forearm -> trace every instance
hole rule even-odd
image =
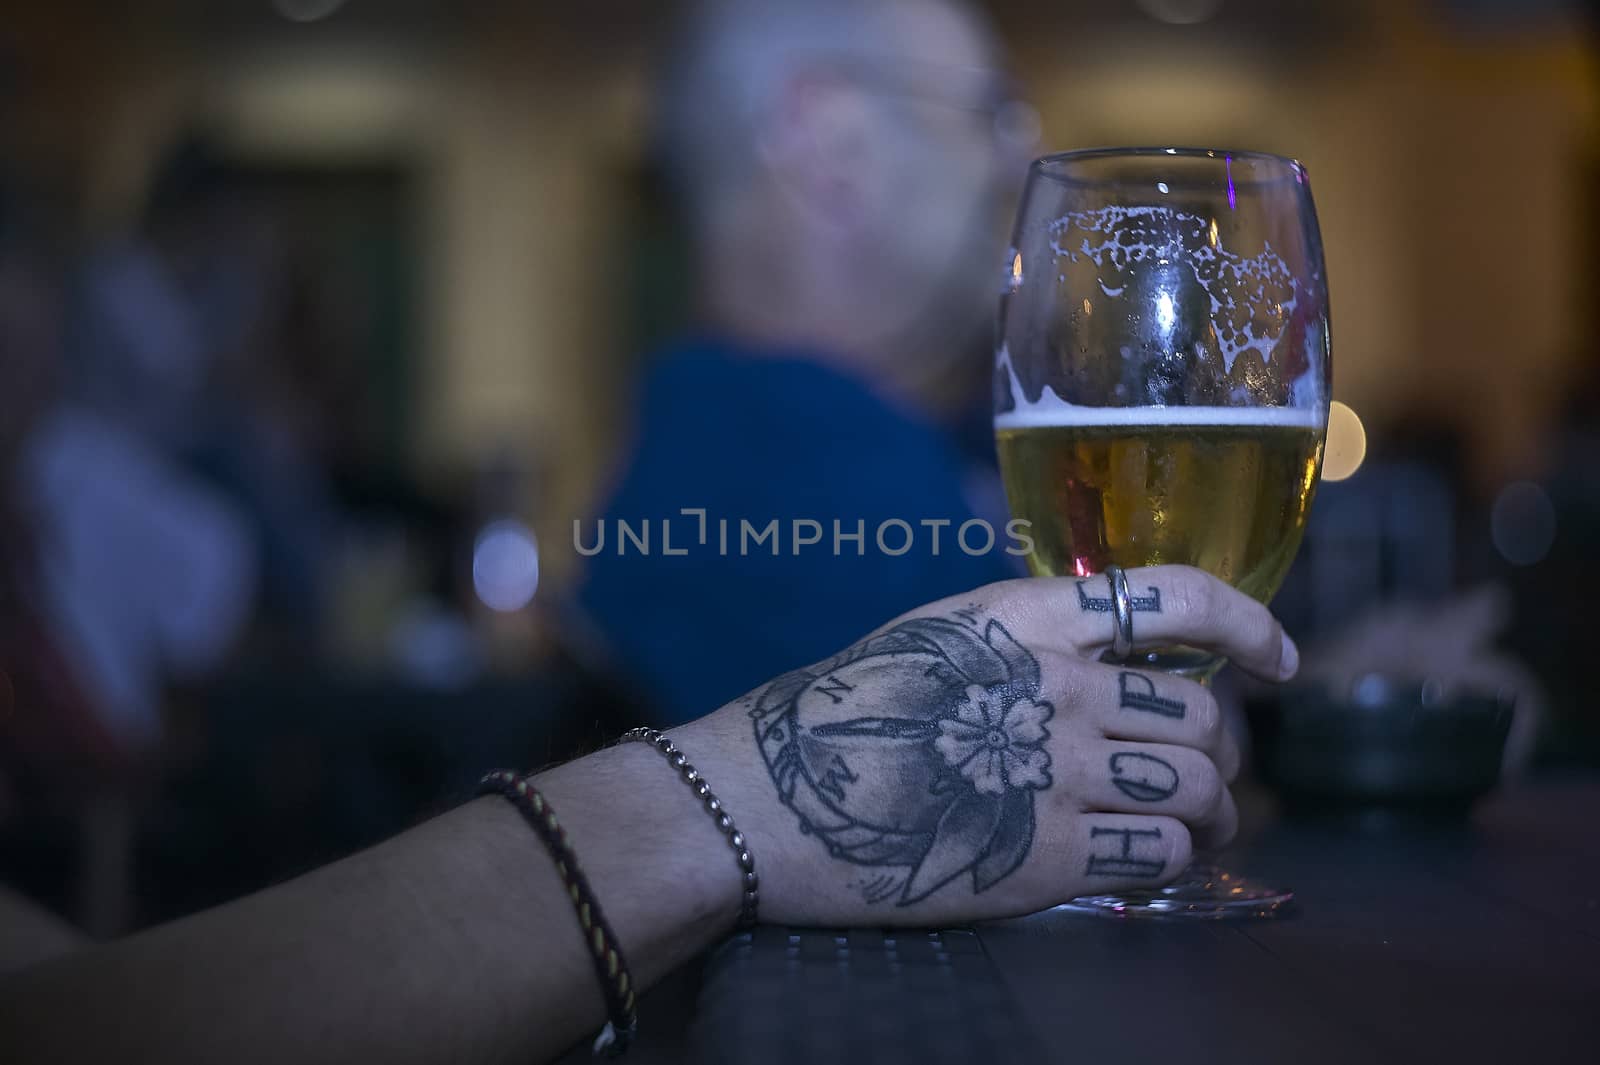
[[[672,735],[748,839],[761,882],[761,916],[790,924],[925,924],[1027,913],[1077,895],[1151,886],[1169,880],[1188,863],[1191,831],[1225,841],[1237,818],[1224,782],[1239,762],[1211,693],[1191,680],[1095,662],[1104,648],[1106,612],[1077,578],[1007,582],[909,614],[827,661],[794,671]],[[477,801],[378,848],[261,895],[117,945],[31,969],[0,985],[0,1044],[21,1061],[253,1061],[520,1062],[551,1056],[603,1023],[602,996],[571,904],[541,841],[505,801]],[[740,904],[743,879],[726,840],[681,777],[646,744],[624,744],[540,775],[536,783],[561,821],[641,989],[730,929]],[[1261,605],[1195,570],[1161,566],[1137,572],[1150,604],[1140,616],[1145,641],[1210,648],[1262,678],[1292,676],[1298,655]]]
[[[519,1062],[553,1055],[604,1023],[603,1000],[567,896],[541,843],[509,803],[482,799],[362,854],[250,898],[107,947],[27,970],[0,986],[0,1041],[25,1061],[157,1060],[465,1062]],[[658,978],[730,927],[738,904],[738,874],[724,843],[693,797],[650,749],[631,745],[597,754],[542,776],[537,782],[562,820],[641,986]]]

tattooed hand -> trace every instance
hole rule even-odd
[[[686,748],[717,752],[718,768],[705,767],[739,820],[762,867],[762,914],[768,920],[822,923],[905,923],[1029,913],[1088,892],[1157,885],[1176,876],[1188,862],[1192,844],[1218,846],[1234,834],[1237,814],[1226,786],[1240,762],[1210,691],[1187,679],[1099,663],[1113,632],[1102,577],[1021,580],[998,584],[906,614],[827,661],[790,673],[679,733]],[[1294,674],[1298,654],[1265,607],[1199,571],[1179,566],[1129,570],[1140,645],[1186,644],[1219,652],[1253,675],[1280,681]]]

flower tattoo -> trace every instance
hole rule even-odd
[[[956,709],[956,716],[938,721],[941,734],[933,744],[949,765],[959,771],[980,793],[1002,795],[1007,787],[1048,788],[1051,782],[1048,770],[1051,761],[1041,745],[1048,734],[1043,724],[1053,713],[1049,704],[1021,697],[1004,685],[987,689],[971,684]]]
[[[895,897],[898,905],[914,904],[965,873],[975,892],[984,891],[1014,871],[1027,858],[1033,839],[1035,793],[1051,787],[1047,724],[1054,711],[1041,697],[1039,663],[997,620],[984,624],[970,608],[947,618],[916,618],[899,624],[818,665],[782,676],[761,693],[750,712],[759,746],[781,800],[798,816],[802,832],[817,837],[835,858],[876,870],[862,887],[869,902]]]

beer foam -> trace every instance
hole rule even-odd
[[[1299,283],[1282,257],[1266,242],[1255,256],[1237,253],[1222,246],[1216,220],[1163,206],[1112,206],[1066,214],[1050,225],[1051,247],[1055,256],[1075,263],[1085,258],[1125,282],[1109,287],[1103,275],[1098,282],[1107,299],[1119,299],[1127,288],[1126,279],[1137,271],[1174,263],[1191,272],[1208,299],[1215,344],[1226,371],[1231,373],[1236,359],[1246,351],[1255,351],[1268,364],[1299,302]],[[1168,323],[1171,318],[1171,296],[1165,296]]]
[[[1268,427],[1322,430],[1326,421],[1318,411],[1284,407],[1195,407],[1191,406],[1143,407],[1091,407],[1063,404],[1060,408],[1023,410],[996,414],[995,429],[1048,428],[1186,426]]]
[[[998,360],[1009,376],[1013,409],[995,414],[994,424],[997,430],[1028,428],[1066,428],[1112,426],[1213,426],[1270,427],[1322,430],[1326,427],[1326,411],[1319,407],[1257,406],[1226,407],[1218,406],[1146,406],[1104,407],[1073,404],[1063,399],[1047,384],[1036,402],[1027,401],[1010,361],[1009,352],[1002,346]]]

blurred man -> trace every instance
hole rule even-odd
[[[574,536],[591,569],[585,599],[623,661],[669,720],[687,720],[772,674],[817,658],[858,636],[872,618],[893,615],[921,601],[1015,574],[997,481],[956,444],[946,425],[988,407],[987,364],[975,339],[988,327],[1002,260],[1003,191],[1019,177],[1035,125],[1000,71],[997,51],[981,18],[960,3],[914,0],[750,0],[705,5],[692,17],[669,64],[662,109],[663,150],[695,244],[701,334],[659,355],[645,376],[632,458],[600,523]],[[618,522],[656,527],[651,549],[620,541]],[[978,529],[958,543],[960,527],[978,515],[988,520],[992,541]]]
[[[0,627],[43,641],[60,660],[74,693],[90,710],[100,737],[129,758],[148,753],[161,739],[163,686],[174,677],[195,675],[217,663],[242,629],[253,597],[254,547],[247,528],[228,504],[177,466],[170,441],[186,427],[191,383],[206,356],[182,304],[151,257],[132,246],[99,257],[87,272],[76,320],[78,334],[71,361],[58,351],[56,294],[37,268],[0,263],[0,339],[19,380],[33,383],[0,403],[0,422],[12,427],[0,437],[0,481],[10,521],[4,523],[3,556],[12,593],[0,599]],[[29,727],[40,706],[20,704],[12,729]],[[64,360],[73,364],[56,380],[55,370]],[[22,654],[36,668],[41,651]]]
[[[172,679],[191,677],[219,661],[248,614],[253,568],[249,535],[227,507],[173,465],[160,439],[175,426],[140,402],[190,355],[152,277],[131,255],[103,265],[87,282],[82,316],[107,327],[94,331],[105,343],[90,361],[63,368],[60,282],[51,259],[0,225],[0,338],[8,387],[0,389],[0,869],[19,886],[64,907],[69,894],[50,860],[64,822],[75,827],[82,861],[76,893],[82,920],[96,935],[118,931],[128,924],[134,826],[132,801],[161,753],[164,687]],[[4,946],[34,953],[60,944],[60,936],[37,926]]]

